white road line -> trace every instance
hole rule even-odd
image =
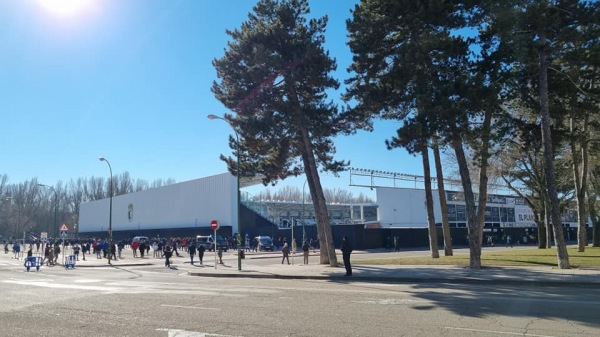
[[[163,329],[155,329],[158,331],[165,331],[168,333],[168,337],[240,337],[242,336],[225,335],[208,333],[200,332],[190,331],[175,329],[167,329],[161,328]]]
[[[400,305],[404,304],[421,303],[428,303],[432,302],[428,300],[410,299],[404,298],[406,299],[379,299],[375,300],[359,301],[351,301],[352,303],[367,304],[371,304],[392,305]]]
[[[495,333],[495,334],[512,335],[524,336],[533,337],[554,337],[556,336],[546,335],[531,334],[525,333],[518,333],[502,331],[489,330],[475,329],[468,328],[450,327],[444,327],[445,329],[454,330],[467,331],[476,332]]]
[[[46,282],[34,281],[28,281],[30,280],[22,281],[13,281],[7,280],[2,283],[8,283],[29,286],[34,286],[47,288],[64,289],[90,290],[109,292],[121,292],[124,290],[122,289],[105,287],[101,286],[91,286],[75,285],[55,284]]]
[[[191,306],[173,305],[161,304],[162,307],[180,308],[187,309],[192,309],[209,310],[216,311],[220,311],[222,310],[218,308],[202,307]]]

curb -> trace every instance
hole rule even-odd
[[[363,282],[407,283],[424,283],[447,284],[467,284],[478,285],[482,284],[493,285],[513,285],[547,287],[561,287],[568,286],[582,288],[600,289],[600,283],[565,281],[566,282],[556,281],[520,280],[508,280],[459,278],[449,279],[430,278],[408,277],[386,277],[358,276],[346,277],[342,275],[287,275],[262,273],[255,271],[246,271],[247,274],[241,273],[210,273],[188,272],[188,276],[209,277],[220,278],[220,277],[243,278],[272,279],[320,280]]]
[[[139,263],[135,264],[114,264],[108,265],[110,264],[96,265],[75,265],[75,268],[89,268],[108,267],[128,267],[141,266],[145,266],[154,265],[151,263]]]

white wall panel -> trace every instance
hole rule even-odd
[[[381,227],[405,227],[428,227],[427,220],[427,212],[425,202],[425,191],[416,189],[394,188],[377,187],[377,202],[379,206],[379,217]],[[439,196],[437,190],[433,190],[434,214],[436,222],[441,222],[441,211],[439,205]]]
[[[218,175],[124,195],[113,197],[112,225],[113,231],[144,229],[182,228],[195,227],[209,227],[212,219],[217,219],[222,226],[232,226],[234,232],[237,232],[237,185],[236,178],[228,173]],[[82,204],[80,208],[79,227],[80,232],[106,231],[108,227],[109,209],[109,198]],[[132,217],[128,215],[130,206],[132,210]]]

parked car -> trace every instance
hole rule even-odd
[[[132,242],[149,242],[148,237],[144,236],[137,236],[133,238]]]
[[[268,236],[258,236],[255,238],[258,243],[258,250],[261,251],[273,251],[274,247],[272,239]]]
[[[205,250],[210,251],[214,251],[215,249],[215,241],[212,235],[206,236],[198,235],[196,238],[196,243],[197,247],[204,246]],[[226,240],[224,240],[221,236],[217,236],[217,246],[216,244],[217,250],[220,246],[225,252],[229,249],[229,246]]]

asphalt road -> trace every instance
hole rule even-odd
[[[600,290],[575,288],[545,288],[473,285],[368,283],[364,282],[191,277],[187,273],[193,266],[180,263],[170,270],[158,264],[148,266],[80,268],[69,270],[59,267],[44,268],[41,272],[25,273],[21,262],[2,259],[0,266],[0,336],[171,336],[175,337],[206,336],[517,336],[599,336],[600,330],[597,308],[600,304]]]

